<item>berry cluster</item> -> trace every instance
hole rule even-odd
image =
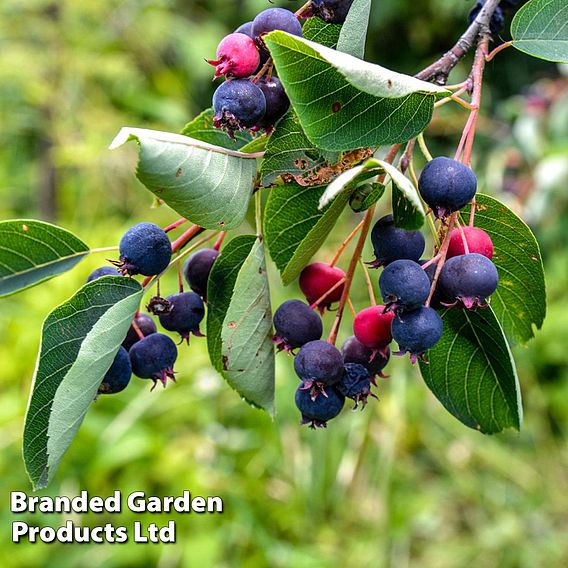
[[[152,380],[155,386],[159,380],[165,388],[168,378],[175,381],[174,365],[178,355],[178,349],[174,341],[168,336],[159,332],[155,320],[149,315],[138,312],[98,390],[98,394],[112,394],[124,390],[129,383],[132,373],[142,379]],[[158,316],[159,323],[165,330],[178,333],[182,341],[189,343],[190,334],[201,337],[200,325],[205,315],[205,306],[208,277],[219,251],[215,248],[199,250],[189,257],[183,268],[185,279],[192,291],[184,292],[180,273],[180,291],[165,298],[156,295],[150,303],[149,310]],[[105,276],[131,276],[139,274],[149,277],[158,276],[169,266],[172,254],[172,244],[165,231],[152,223],[140,223],[129,229],[122,238],[119,245],[120,259],[111,262],[115,265],[99,267],[88,276],[87,283]]]

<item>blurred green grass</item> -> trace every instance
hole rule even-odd
[[[176,545],[10,544],[11,521],[21,518],[42,526],[61,526],[68,517],[57,515],[10,515],[7,496],[14,490],[31,491],[20,456],[23,419],[43,319],[51,309],[71,296],[106,255],[89,258],[72,272],[0,302],[0,456],[2,565],[9,567],[48,566],[245,566],[249,567],[432,566],[562,567],[568,565],[568,459],[566,443],[568,416],[568,239],[565,229],[568,216],[565,198],[568,98],[559,68],[510,53],[491,64],[475,158],[483,190],[500,196],[532,224],[543,247],[548,282],[549,314],[543,329],[527,348],[515,347],[525,406],[524,430],[487,438],[457,423],[427,391],[416,370],[398,358],[389,366],[390,378],[380,384],[380,402],[371,401],[364,413],[344,413],[323,432],[300,428],[293,400],[296,380],[289,357],[277,357],[277,418],[273,421],[240,401],[208,364],[205,341],[197,339],[180,351],[178,383],[150,393],[148,383],[137,379],[121,396],[102,398],[94,404],[62,464],[53,485],[39,495],[73,495],[86,488],[93,496],[144,491],[149,495],[177,495],[187,488],[197,495],[220,495],[226,504],[223,515],[72,515],[72,520],[89,525],[177,521]],[[164,226],[176,216],[165,208],[150,209],[152,199],[134,178],[135,146],[108,153],[105,147],[123,124],[176,131],[211,100],[211,70],[203,63],[223,34],[268,4],[263,0],[233,2],[160,0],[59,2],[59,18],[49,18],[49,0],[5,0],[0,11],[0,217],[47,217],[42,186],[47,172],[55,173],[57,193],[56,221],[95,246],[112,246],[135,220],[150,220]],[[457,34],[469,5],[461,0],[428,0],[418,7],[410,0],[386,0],[376,3],[368,48],[369,59],[410,73],[446,49]],[[436,153],[447,153],[463,128],[464,111],[446,106],[428,130],[429,147]],[[327,259],[355,222],[355,216],[346,213],[318,258]],[[271,268],[273,304],[299,295],[296,285],[284,289]],[[367,303],[365,286],[357,279],[352,298],[357,307]],[[547,108],[538,111],[528,103],[536,97]],[[174,289],[176,279],[170,274],[162,289]],[[349,334],[349,315],[341,338]]]

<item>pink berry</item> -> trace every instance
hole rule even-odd
[[[345,272],[341,269],[322,262],[317,262],[306,266],[301,273],[299,279],[299,285],[309,304],[313,304],[340,281],[345,277]],[[320,312],[329,307],[333,303],[339,301],[345,285],[341,284],[325,297],[325,299],[319,304]]]
[[[386,347],[391,343],[392,339],[391,325],[395,315],[390,311],[385,313],[385,306],[381,305],[369,307],[360,311],[355,317],[353,327],[354,334],[357,339],[366,346],[373,350],[381,352],[386,351]]]
[[[475,253],[480,254],[491,260],[493,256],[493,244],[490,237],[486,232],[479,228],[466,226],[462,229],[469,248],[469,253]],[[463,238],[460,229],[454,229],[451,234],[449,247],[446,258],[450,258],[466,254]]]
[[[254,41],[247,35],[240,33],[231,33],[222,40],[219,45],[216,52],[217,60],[207,60],[211,65],[216,66],[215,76],[225,75],[226,77],[243,78],[247,77],[253,74],[259,66],[260,56],[258,49]]]

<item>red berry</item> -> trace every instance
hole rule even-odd
[[[491,260],[493,256],[493,244],[490,237],[486,232],[479,228],[466,226],[463,230],[469,249],[469,253],[475,253],[480,254]],[[460,229],[454,229],[451,234],[449,247],[446,258],[450,258],[466,254],[465,248],[462,235]]]
[[[225,37],[220,43],[216,51],[217,60],[207,60],[211,65],[216,66],[215,76],[225,75],[226,77],[243,78],[247,77],[253,74],[259,66],[260,56],[258,49],[254,41],[248,36],[242,33],[232,33]]]
[[[386,306],[380,305],[365,308],[357,314],[354,321],[353,328],[354,334],[357,339],[366,346],[374,350],[381,351],[385,349],[392,340],[391,326],[394,315],[391,311],[384,312]]]
[[[309,304],[313,304],[341,280],[346,276],[344,271],[338,267],[334,267],[322,262],[316,262],[305,267],[301,273],[299,279],[299,285]],[[341,284],[330,293],[326,297],[319,305],[320,312],[329,307],[332,303],[339,301],[345,285]]]

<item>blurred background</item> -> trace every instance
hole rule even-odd
[[[0,512],[3,566],[245,566],[249,567],[422,566],[560,567],[568,565],[568,317],[568,70],[507,49],[489,64],[474,162],[482,190],[503,200],[528,222],[540,240],[547,273],[549,312],[543,329],[527,348],[515,347],[524,400],[525,429],[487,438],[462,426],[428,393],[416,370],[400,359],[389,366],[390,379],[379,384],[380,402],[371,401],[364,413],[344,413],[325,430],[315,432],[299,426],[292,396],[297,382],[287,356],[277,356],[277,416],[275,422],[243,403],[208,365],[205,341],[194,339],[190,348],[181,347],[178,384],[150,393],[147,383],[134,378],[127,392],[94,403],[50,488],[39,495],[73,495],[86,488],[93,496],[141,490],[150,495],[177,495],[187,488],[197,495],[221,495],[226,505],[224,515],[90,515],[70,517],[86,525],[177,521],[177,545],[114,545],[10,544],[9,491],[31,491],[20,456],[23,421],[42,322],[49,311],[72,295],[92,269],[104,263],[103,257],[86,259],[76,270],[41,286],[0,301],[0,481],[2,489]],[[203,59],[212,56],[220,38],[270,4],[265,0],[4,0],[0,5],[0,219],[31,217],[52,221],[73,231],[93,247],[114,246],[130,225],[146,219],[164,226],[178,217],[165,207],[152,209],[152,197],[135,178],[136,150],[134,144],[110,153],[106,148],[122,125],[177,131],[211,102],[213,72]],[[465,27],[466,15],[473,3],[466,0],[381,0],[374,3],[366,59],[412,75],[452,45]],[[460,106],[442,106],[426,135],[435,154],[453,153],[468,114]],[[346,212],[318,258],[327,260],[358,218]],[[271,277],[274,305],[300,294],[295,286],[284,289],[273,269]],[[37,514],[26,518],[33,524],[60,526],[67,517]],[[365,306],[364,286],[354,286],[354,303]],[[289,0],[273,3],[296,10],[302,3]],[[466,76],[465,64],[451,77],[454,84]],[[347,316],[342,339],[348,335],[351,320]]]

